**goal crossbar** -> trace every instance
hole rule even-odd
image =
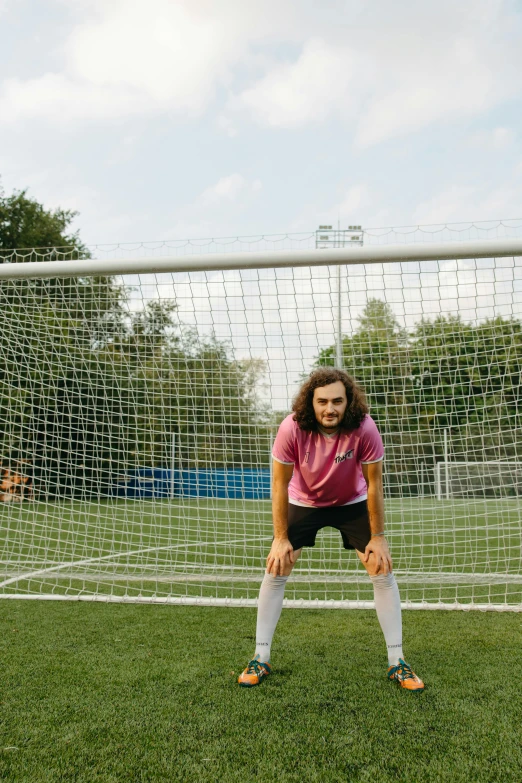
[[[368,246],[305,250],[290,250],[259,252],[244,252],[174,256],[153,259],[145,257],[126,259],[90,259],[5,263],[0,264],[0,280],[44,278],[86,277],[90,276],[179,272],[214,271],[272,268],[375,264],[420,261],[434,261],[522,256],[522,239],[484,240],[423,244],[419,245]]]

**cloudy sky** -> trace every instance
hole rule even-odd
[[[365,227],[522,217],[522,3],[517,0],[366,0],[103,0],[0,0],[0,174],[5,191],[28,187],[31,195],[49,205],[78,209],[76,225],[87,243],[119,242],[314,230],[319,223],[362,223]]]

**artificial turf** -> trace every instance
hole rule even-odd
[[[61,603],[12,600],[1,602],[0,616],[2,661],[1,697],[0,780],[27,783],[63,781],[69,783],[164,782],[283,783],[361,781],[516,783],[522,779],[522,701],[520,697],[521,615],[516,613],[404,612],[405,656],[426,682],[426,691],[412,695],[387,680],[384,645],[374,611],[284,610],[273,647],[273,673],[259,688],[242,689],[236,679],[254,649],[255,609]]]

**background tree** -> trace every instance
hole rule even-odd
[[[522,324],[517,319],[497,317],[478,324],[467,323],[458,316],[439,316],[432,320],[421,319],[408,334],[397,322],[390,306],[378,300],[369,299],[354,333],[342,340],[344,366],[356,377],[366,391],[372,415],[383,434],[386,446],[387,490],[392,494],[415,494],[428,492],[433,483],[435,463],[444,458],[444,431],[449,432],[450,460],[474,462],[522,459]],[[329,346],[320,353],[315,364],[335,364],[335,346]]]
[[[369,299],[360,318],[358,327],[351,336],[343,336],[342,343],[343,366],[353,375],[366,391],[372,410],[372,416],[379,421],[383,432],[394,430],[397,422],[408,418],[408,400],[411,383],[411,372],[407,331],[399,325],[389,304],[376,299]],[[334,365],[336,353],[334,345],[322,350],[316,362],[317,365]]]
[[[14,249],[25,249],[29,252],[23,256],[32,256],[35,249],[57,253],[59,249],[68,254],[75,252],[85,254],[86,249],[79,238],[79,231],[67,233],[78,212],[60,209],[48,210],[43,205],[27,196],[27,190],[17,191],[7,197],[0,184],[0,263],[10,256]]]
[[[83,410],[77,390],[82,378],[86,381],[92,371],[93,347],[121,321],[121,288],[109,277],[92,278],[44,279],[5,281],[0,288],[0,329],[3,361],[0,365],[0,415],[4,424],[2,451],[4,460],[13,466],[19,461],[29,466],[35,480],[58,489],[65,472],[59,467],[68,461],[62,455],[75,449],[79,440],[67,429],[68,410]],[[0,263],[16,260],[13,250],[24,248],[15,254],[18,262],[58,258],[81,258],[89,255],[77,232],[68,232],[76,212],[64,210],[47,210],[23,190],[6,197],[2,190],[0,194]],[[72,468],[68,475],[67,484],[74,483]],[[75,419],[79,424],[83,417],[78,413]]]
[[[342,343],[343,365],[350,374],[354,376],[366,393],[372,415],[385,439],[387,449],[386,466],[388,491],[392,493],[403,492],[408,484],[417,485],[417,472],[412,467],[413,444],[417,439],[411,393],[412,379],[408,334],[398,323],[390,305],[372,297],[367,302],[353,334],[343,336]],[[316,365],[335,365],[335,346],[330,346],[319,354]],[[404,448],[405,441],[412,441],[408,450]]]
[[[267,449],[260,447],[260,440],[267,437],[262,407],[256,390],[264,369],[261,363],[235,361],[228,346],[211,336],[204,337],[178,323],[176,302],[155,300],[142,303],[131,288],[109,277],[10,281],[0,285],[0,328],[3,360],[0,366],[0,419],[3,423],[2,454],[5,463],[22,462],[29,467],[41,492],[48,496],[58,494],[109,495],[120,476],[139,467],[170,466],[172,437],[177,436],[179,466],[257,465]],[[2,262],[54,257],[82,258],[88,254],[77,233],[68,232],[75,213],[63,210],[47,211],[23,192],[0,198],[0,253]],[[52,245],[48,251],[13,253],[17,247]]]
[[[522,324],[515,319],[498,317],[475,325],[466,323],[458,316],[440,316],[431,321],[423,320],[417,324],[411,336],[411,354],[414,379],[413,389],[420,430],[430,433],[430,441],[441,451],[442,432],[446,429],[451,433],[451,459],[461,461],[511,460],[521,456],[521,430],[522,422],[520,402],[522,389]]]

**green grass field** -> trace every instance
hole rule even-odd
[[[407,694],[385,679],[386,654],[375,612],[366,610],[284,609],[273,647],[274,674],[258,689],[240,689],[235,680],[254,648],[255,608],[102,604],[14,599],[0,601],[1,644],[0,780],[21,783],[167,783],[334,782],[357,781],[415,783],[520,783],[522,706],[520,695],[521,619],[520,613],[404,611],[404,639],[406,656],[427,684],[424,694]],[[0,548],[3,594],[87,597],[92,594],[256,598],[271,530],[269,503],[201,501],[0,504]],[[387,502],[388,532],[403,600],[464,601],[521,604],[520,506],[515,501],[440,503],[428,499]],[[342,552],[337,534],[323,531],[317,547],[307,552],[286,588],[289,597],[371,599],[370,583],[353,553]]]
[[[266,553],[271,541],[270,503],[208,499],[176,500],[119,501],[0,504],[0,591],[5,594],[108,595],[165,599],[171,597],[255,599]],[[441,603],[522,604],[521,505],[519,499],[451,501],[418,499],[387,500],[387,531],[403,601]],[[354,553],[343,552],[336,531],[321,531],[315,550],[305,550],[286,592],[289,599],[352,600],[372,600],[371,587]]]
[[[257,689],[240,689],[235,680],[253,650],[255,621],[254,609],[3,601],[0,612],[2,657],[0,743],[0,780],[21,783],[247,783],[370,782],[431,783],[519,783],[522,769],[520,675],[520,614],[409,611],[404,613],[406,655],[427,684],[421,694],[406,693],[385,679],[386,653],[374,611],[284,610],[273,647],[274,674]]]

